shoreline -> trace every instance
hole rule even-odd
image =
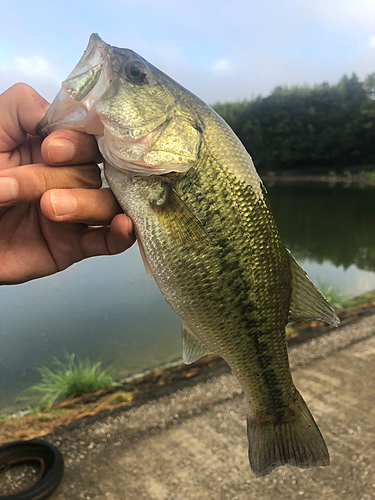
[[[260,174],[262,180],[270,185],[278,183],[287,183],[291,184],[300,183],[323,183],[331,185],[340,184],[349,185],[353,184],[372,187],[375,185],[375,178],[374,180],[364,173],[339,174],[331,175],[329,173],[325,174],[300,174],[284,172],[286,173],[273,173],[271,176],[270,173]]]
[[[190,365],[185,365],[182,360],[141,374],[137,374],[122,380],[119,384],[92,394],[79,397],[53,405],[49,411],[42,411],[38,409],[29,410],[0,423],[0,445],[10,441],[21,439],[31,439],[47,435],[58,427],[75,426],[88,419],[97,419],[118,412],[124,411],[126,407],[131,408],[136,407],[166,395],[170,395],[186,387],[195,385],[204,380],[215,378],[224,373],[229,373],[230,369],[223,359],[211,353]],[[301,347],[310,342],[320,342],[320,338],[327,338],[334,333],[365,319],[370,316],[375,316],[375,291],[373,291],[353,299],[353,306],[346,311],[338,312],[341,322],[338,328],[316,321],[297,323],[287,328],[287,341],[289,350]]]
[[[375,450],[371,444],[374,434],[374,423],[371,417],[375,399],[373,380],[375,344],[374,314],[322,336],[291,348],[289,352],[294,383],[303,396],[323,435],[331,455],[331,467],[303,470],[288,466],[280,467],[264,478],[254,478],[249,469],[246,427],[247,401],[235,376],[228,372],[212,377],[198,377],[172,390],[159,393],[143,403],[127,408],[101,413],[56,429],[45,439],[59,448],[65,459],[65,476],[53,499],[69,500],[74,490],[75,496],[94,500],[126,498],[130,500],[145,498],[156,500],[179,500],[183,498],[213,500],[221,499],[242,500],[253,498],[269,500],[271,494],[280,500],[299,497],[311,500],[322,497],[348,500],[363,498],[374,488],[373,481]]]

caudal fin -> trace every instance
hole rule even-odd
[[[271,423],[261,419],[252,419],[251,413],[248,418],[249,459],[251,468],[256,477],[268,475],[273,469],[287,464],[303,468],[309,468],[315,466],[328,466],[330,461],[328,450],[321,433],[303,399],[296,390],[295,399],[292,405],[277,422]]]

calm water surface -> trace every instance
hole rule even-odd
[[[64,349],[82,358],[88,357],[93,361],[102,360],[104,365],[112,365],[118,378],[161,365],[181,357],[180,321],[165,302],[154,282],[148,279],[136,247],[122,255],[113,257],[101,257],[82,262],[59,274],[21,285],[0,287],[0,409],[24,408],[28,403],[27,399],[20,402],[15,398],[27,387],[39,381],[40,377],[35,367],[45,364],[50,365],[53,355],[62,359]],[[349,295],[356,295],[375,288],[375,190],[370,188],[299,185],[287,186],[268,186],[271,204],[285,243],[315,282],[320,281],[342,287]]]

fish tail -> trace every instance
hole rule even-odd
[[[301,395],[296,391],[293,402],[290,407],[283,411],[279,419],[271,421],[268,419],[255,416],[251,411],[248,418],[249,459],[251,468],[256,477],[265,476],[277,467],[288,464],[302,468],[307,468],[315,466],[328,466],[330,461],[328,450],[322,435]]]

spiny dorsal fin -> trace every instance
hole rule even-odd
[[[292,291],[288,321],[299,321],[314,320],[321,321],[336,326],[341,322],[324,296],[310,280],[305,272],[289,252],[291,265],[292,281]]]
[[[182,328],[183,350],[183,362],[186,364],[190,364],[204,356],[210,353],[210,351],[191,331],[191,330],[182,323]]]

